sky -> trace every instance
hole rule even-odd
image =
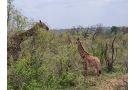
[[[128,1],[126,0],[14,0],[14,4],[17,9],[20,10],[21,10],[22,14],[30,19],[34,19],[36,21],[41,20],[46,23],[51,28],[69,28],[73,26],[80,26],[78,25],[85,26],[89,26],[97,24],[102,24],[105,26],[114,26],[112,25],[121,26],[127,26],[128,24]]]

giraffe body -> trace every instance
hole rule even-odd
[[[17,60],[19,56],[19,52],[21,51],[21,47],[20,46],[22,42],[26,40],[30,37],[33,36],[34,37],[35,36],[37,31],[39,30],[37,29],[43,29],[47,31],[49,30],[48,26],[45,26],[47,25],[42,22],[40,20],[39,22],[35,24],[32,28],[26,31],[22,32],[18,32],[13,35],[10,37],[8,37],[7,48],[7,58],[9,61],[11,55],[14,61],[16,61]],[[8,65],[10,63],[8,60]]]
[[[98,76],[101,74],[101,66],[99,58],[91,55],[86,52],[82,46],[80,41],[79,38],[77,40],[78,50],[80,54],[80,55],[84,61],[83,64],[85,72],[84,75],[87,76],[87,74],[88,66],[96,68],[95,69],[95,71]]]

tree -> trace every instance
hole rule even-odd
[[[92,46],[95,40],[97,35],[101,33],[102,33],[103,29],[103,25],[102,24],[98,24],[94,26],[91,26],[91,30],[94,31],[93,36],[92,34],[92,38],[91,47],[93,51],[93,47]]]
[[[112,26],[111,29],[111,33],[117,34],[117,33],[120,28],[116,26]]]
[[[23,16],[19,10],[14,7],[13,2],[15,0],[8,0],[7,5],[7,25],[8,31],[15,30],[25,30],[23,29],[27,28],[30,23],[28,19],[26,18],[28,17]]]
[[[128,33],[128,27],[127,26],[123,26],[122,25],[121,30],[123,33],[124,34]]]
[[[8,27],[11,20],[13,12],[14,6],[12,3],[13,3],[13,0],[8,0],[7,3],[7,23]]]
[[[115,36],[111,43],[111,49],[112,53],[111,57],[109,57],[108,52],[108,46],[107,42],[104,50],[105,59],[108,71],[109,72],[111,72],[113,69],[113,64],[116,58],[115,55],[115,49],[114,45],[116,37]],[[117,51],[116,52],[117,54]]]

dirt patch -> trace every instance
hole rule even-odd
[[[125,90],[129,89],[127,88],[128,84],[128,74],[124,74],[126,75],[123,75],[114,79],[111,79],[113,80],[102,82],[104,83],[99,86],[100,87],[99,90]],[[101,89],[101,88],[102,88],[103,89]]]

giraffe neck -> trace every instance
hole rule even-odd
[[[86,57],[84,56],[89,55],[84,49],[82,46],[81,42],[79,40],[78,43],[78,50],[81,56],[82,57]]]
[[[15,42],[15,46],[19,46],[22,42],[26,40],[30,37],[35,35],[36,32],[35,32],[37,28],[35,27],[32,28],[24,32],[17,34],[19,33],[16,34],[12,37],[13,41],[14,44]]]
[[[38,27],[35,26],[30,29],[24,32],[19,35],[22,39],[23,42],[25,40],[29,37],[34,36],[38,28]]]

